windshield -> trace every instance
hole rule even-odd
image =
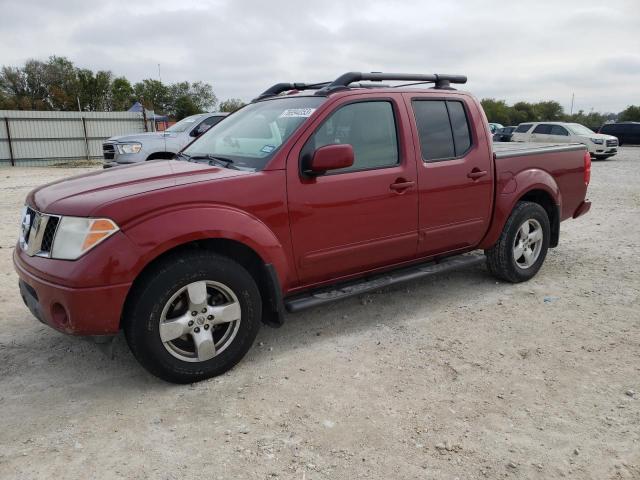
[[[203,115],[192,115],[194,116],[187,117],[181,120],[164,131],[168,132],[183,132],[193,127],[199,119],[203,117]]]
[[[567,125],[572,132],[577,135],[593,135],[594,133],[593,131],[586,127],[580,124],[573,123]]]
[[[232,160],[235,166],[258,170],[263,168],[281,146],[316,109],[325,99],[321,97],[288,97],[287,96],[250,104],[238,111],[210,129],[182,152],[190,157],[203,156],[217,156]]]

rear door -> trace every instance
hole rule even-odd
[[[302,137],[289,154],[287,161],[287,192],[292,240],[299,278],[303,284],[316,283],[415,258],[417,246],[418,210],[416,164],[408,121],[401,94],[392,94],[382,97],[361,94],[356,97],[343,97],[324,115],[318,118],[310,128],[310,134]],[[309,177],[303,174],[301,166],[318,147],[332,144],[351,144],[354,150],[355,162],[352,167],[331,171],[317,177]]]
[[[528,141],[535,142],[541,142],[546,143],[551,141],[550,136],[552,125],[542,123],[535,126],[531,133],[530,140]]]
[[[414,141],[417,154],[418,183],[420,208],[419,215],[419,236],[418,256],[425,256],[467,248],[476,245],[486,233],[491,215],[493,200],[493,175],[492,162],[486,130],[481,112],[474,106],[467,103],[466,97],[452,95],[442,99],[434,96],[405,94],[405,101],[411,112],[411,119],[416,136]]]

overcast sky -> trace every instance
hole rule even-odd
[[[203,80],[212,84],[219,98],[239,97],[246,101],[278,81],[325,81],[349,70],[428,73],[461,73],[470,77],[465,89],[480,97],[494,97],[509,101],[553,99],[559,101],[568,112],[572,91],[575,95],[575,109],[618,112],[630,104],[640,104],[640,0],[467,1],[360,1],[198,0],[143,1],[127,0],[0,0],[0,65],[21,65],[28,58],[44,59],[53,54],[68,57],[80,67],[110,70],[133,81],[158,77],[158,62],[163,82]]]

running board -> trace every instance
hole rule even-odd
[[[477,254],[470,254],[445,258],[438,262],[430,262],[362,279],[341,284],[299,295],[283,300],[288,312],[296,312],[324,304],[403,282],[459,269],[465,267],[470,267],[484,263],[486,256]]]

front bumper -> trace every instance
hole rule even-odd
[[[14,266],[18,274],[20,292],[24,302],[35,317],[43,323],[63,333],[75,335],[109,335],[118,333],[123,306],[130,287],[130,283],[98,287],[69,287],[53,283],[43,279],[27,271],[17,251],[14,251]]]

